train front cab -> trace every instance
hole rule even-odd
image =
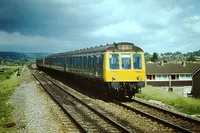
[[[142,52],[127,52],[129,51],[123,52],[118,52],[113,51],[109,52],[105,52],[104,59],[104,81],[107,82],[110,89],[110,90],[115,92],[117,98],[122,98],[126,97],[131,98],[138,92],[140,88],[145,86],[145,68],[144,53]]]

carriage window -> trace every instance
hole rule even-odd
[[[130,54],[121,54],[122,62],[122,69],[131,69],[131,64],[130,66],[131,59],[130,58]]]
[[[119,55],[117,54],[111,54],[109,55],[110,69],[119,69],[119,57],[118,59]]]
[[[142,69],[142,63],[141,54],[133,54],[134,63],[133,66],[134,64],[134,69]]]

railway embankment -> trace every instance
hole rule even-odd
[[[0,73],[0,132],[6,132],[10,130],[6,128],[6,126],[10,126],[15,125],[14,123],[10,123],[9,117],[11,116],[13,106],[9,101],[10,96],[14,93],[14,88],[20,84],[21,82],[21,78],[14,76],[14,73],[18,70],[20,70],[16,67],[6,67],[5,69],[4,67]]]
[[[141,100],[147,102],[156,106],[160,106],[160,107],[168,109],[180,114],[195,118],[200,120],[200,99],[197,99],[189,97],[185,97],[181,95],[172,92],[168,92],[160,90],[160,88],[158,87],[147,86],[146,88],[142,88],[141,93],[137,95],[138,98],[142,98],[138,100]]]
[[[62,130],[62,125],[57,116],[60,112],[59,113],[60,109],[57,106],[46,93],[44,90],[37,85],[38,84],[33,78],[30,73],[30,72],[26,66],[20,78],[22,79],[22,83],[16,88],[15,88],[13,93],[11,97],[10,98],[9,102],[12,106],[12,111],[10,119],[9,117],[9,122],[14,123],[12,128],[6,129],[10,132],[39,132],[43,133],[48,132],[66,132]]]

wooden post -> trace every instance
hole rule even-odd
[[[171,75],[169,75],[169,85],[171,88]]]

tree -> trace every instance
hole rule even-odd
[[[2,64],[4,59],[1,57],[0,58],[0,64]]]
[[[25,58],[21,58],[20,63],[21,65],[25,65],[25,64],[28,60]]]
[[[151,60],[150,57],[151,59],[151,55],[147,52],[144,53],[145,57],[145,62],[147,62]]]
[[[145,52],[144,54],[145,56],[149,56],[151,55],[147,52]]]
[[[152,57],[151,60],[153,62],[159,61],[158,60],[158,54],[154,52]]]
[[[192,55],[190,55],[187,59],[187,61],[196,61],[196,58]]]
[[[175,55],[181,55],[182,53],[178,51],[173,54]]]

